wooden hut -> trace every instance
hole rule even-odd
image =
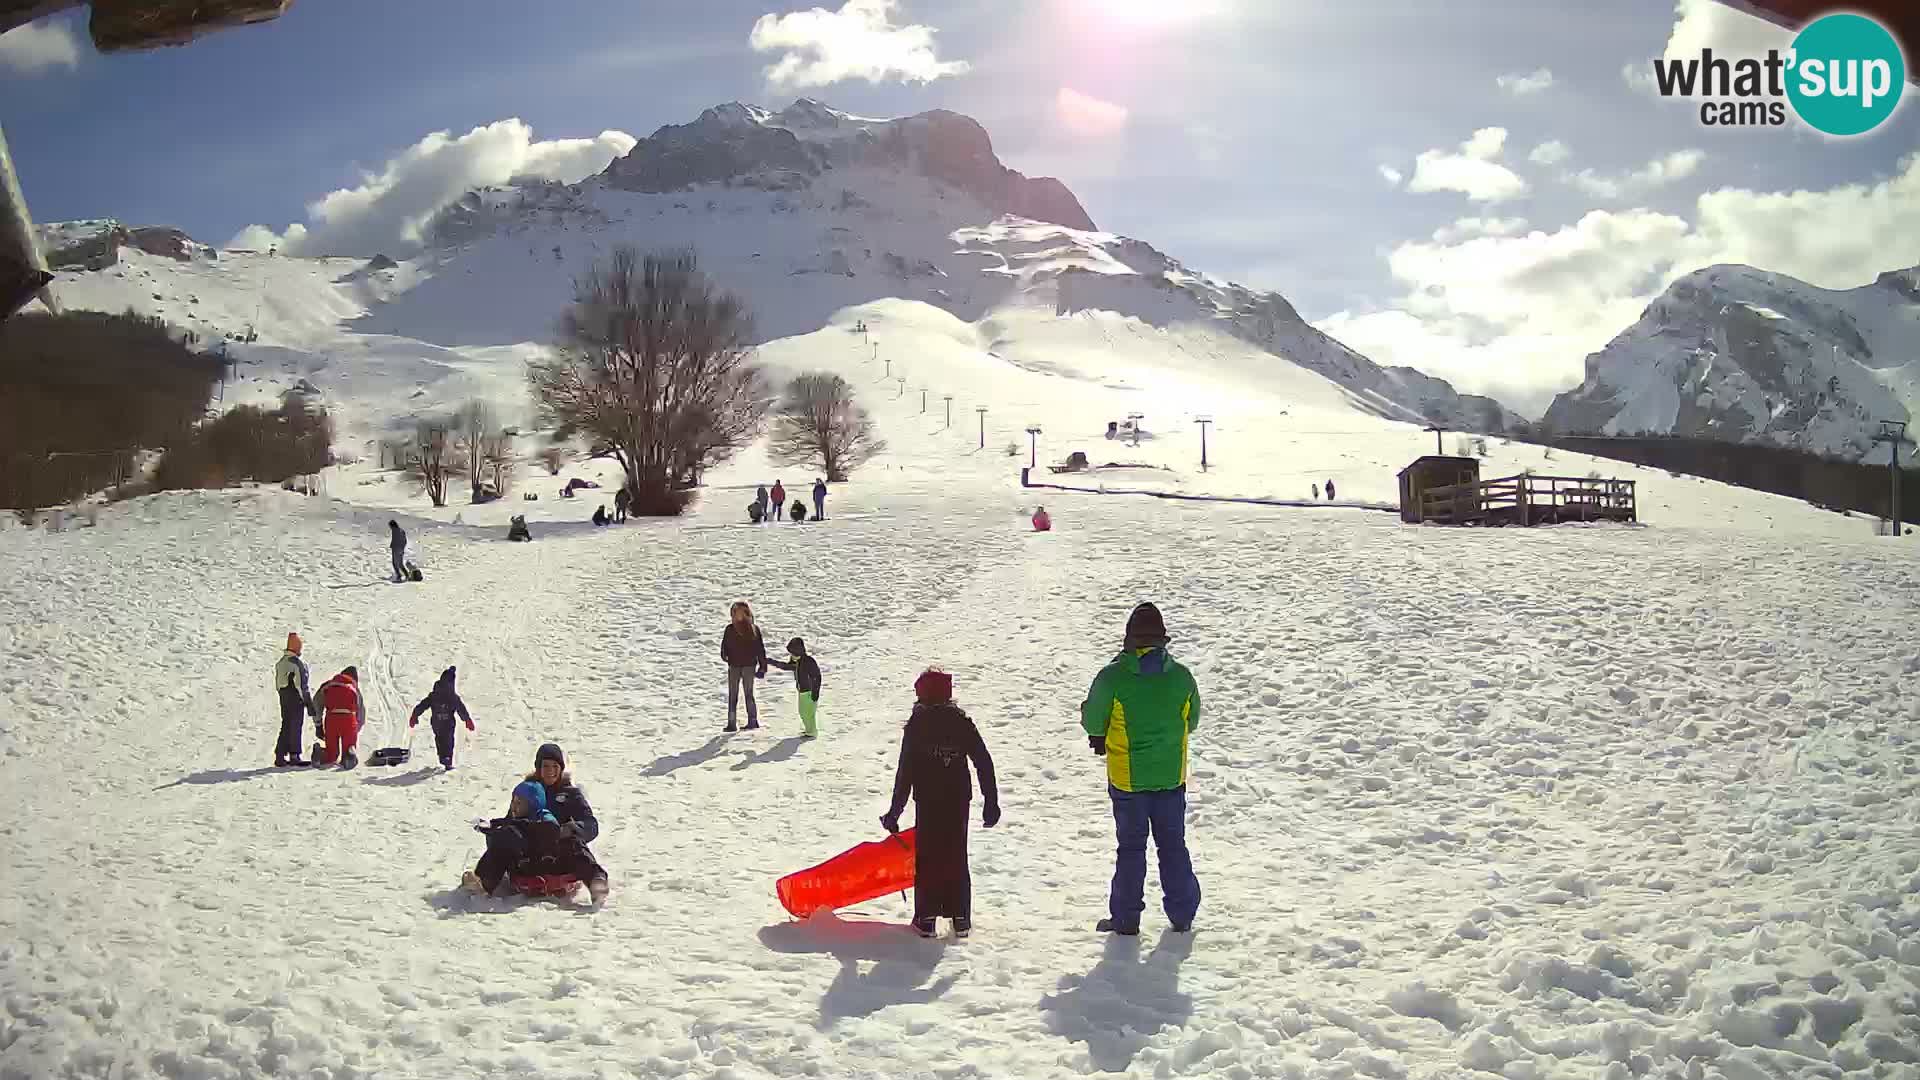
[[[1428,455],[1419,458],[1398,473],[1402,521],[1416,524],[1424,520],[1422,513],[1423,495],[1432,489],[1477,484],[1479,479],[1479,459],[1470,457]]]

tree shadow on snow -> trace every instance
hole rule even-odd
[[[801,746],[808,740],[802,736],[792,736],[781,740],[767,750],[746,756],[731,767],[731,771],[742,771],[756,764],[773,763],[790,759],[796,754]]]
[[[663,756],[650,764],[643,770],[641,775],[651,777],[665,776],[681,769],[705,763],[718,756],[728,743],[729,737],[724,733],[714,737],[698,748],[677,754]]]
[[[1124,1072],[1158,1029],[1183,1026],[1193,1014],[1192,996],[1178,991],[1179,968],[1192,953],[1193,934],[1167,931],[1146,957],[1140,957],[1139,939],[1109,934],[1100,962],[1084,977],[1063,976],[1058,993],[1044,997],[1040,1003],[1050,1030],[1072,1042],[1084,1042],[1095,1067],[1106,1072]]]
[[[278,768],[270,766],[263,766],[254,769],[240,770],[221,769],[207,770],[187,775],[170,783],[157,786],[154,791],[162,790],[181,785],[203,785],[251,780],[268,774],[286,772],[302,772],[307,770],[295,768]]]
[[[951,974],[924,986],[945,952],[941,941],[922,939],[905,925],[865,921],[848,922],[824,912],[805,922],[787,922],[764,927],[759,934],[762,943],[772,951],[790,954],[824,953],[837,958],[841,968],[821,999],[817,1028],[825,1031],[842,1019],[868,1016],[892,1005],[928,1004],[944,996],[959,978]]]

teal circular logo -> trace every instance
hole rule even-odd
[[[1803,28],[1794,39],[1789,67],[1787,95],[1795,111],[1805,123],[1824,134],[1852,137],[1873,130],[1892,115],[1906,89],[1906,65],[1899,46],[1889,31],[1870,18],[1849,12],[1823,16]]]

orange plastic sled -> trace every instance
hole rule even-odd
[[[776,887],[780,901],[789,913],[802,920],[821,910],[834,910],[904,890],[914,885],[916,832],[911,828],[885,840],[863,843],[818,865],[780,878]]]

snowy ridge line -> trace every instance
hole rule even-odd
[[[1135,489],[1093,489],[1046,483],[1033,483],[1028,478],[1028,469],[1022,469],[1021,486],[1027,489],[1043,489],[1106,495],[1142,495],[1171,500],[1212,503],[1229,503],[1289,507],[1326,507],[1398,512],[1398,506],[1384,503],[1357,501],[1329,501],[1265,499],[1253,497],[1196,495]]]

